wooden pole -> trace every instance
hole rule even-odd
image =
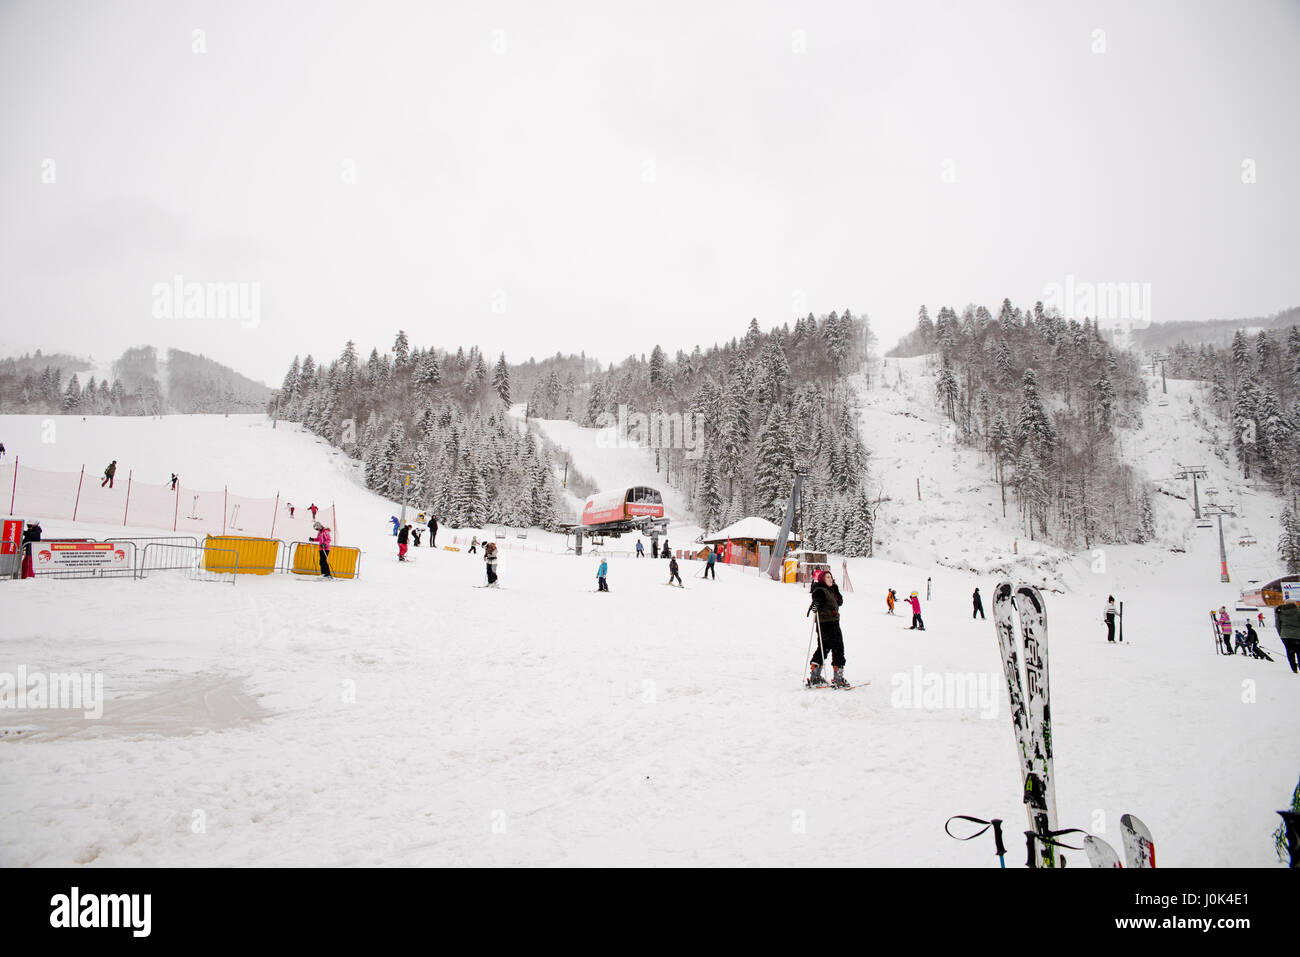
[[[124,509],[124,518],[123,522],[124,528],[127,524],[127,520],[129,513],[129,503],[132,480],[133,470],[129,470],[128,477],[128,487],[125,506]]]
[[[919,481],[919,476],[916,480],[917,495],[918,501],[921,501],[921,493]]]
[[[11,500],[10,515],[12,516],[14,512],[14,503],[16,495],[16,482],[18,471],[18,458],[15,456],[14,463],[14,472],[13,487],[11,491]]]
[[[177,481],[175,487],[176,496],[175,497],[176,501],[175,506],[173,531],[176,531],[178,527],[179,499],[179,481]]]
[[[72,519],[75,523],[79,507],[79,499],[80,493],[84,479],[84,463],[80,474],[76,500],[74,503],[74,510]]]
[[[281,493],[277,492],[273,514],[270,538],[274,539],[274,532],[275,524],[278,513],[278,500]]]

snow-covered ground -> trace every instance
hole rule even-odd
[[[98,721],[65,711],[0,711],[0,865],[380,864],[929,865],[997,866],[986,842],[957,843],[943,834],[943,821],[957,812],[1021,822],[1020,783],[992,623],[970,620],[970,591],[979,584],[989,606],[996,578],[974,561],[941,561],[986,540],[988,490],[962,491],[982,467],[972,453],[968,471],[908,459],[924,442],[895,445],[900,528],[919,528],[926,512],[900,507],[921,472],[923,502],[970,503],[909,553],[891,542],[879,558],[850,560],[844,622],[850,678],[871,683],[847,693],[801,689],[809,642],[806,592],[722,567],[716,582],[698,580],[699,564],[682,563],[686,589],[667,588],[664,561],[612,559],[609,595],[594,592],[595,559],[542,551],[506,550],[500,590],[484,590],[478,556],[419,548],[412,563],[399,565],[386,519],[392,506],[355,485],[351,465],[299,430],[235,416],[97,420],[82,434],[60,427],[59,441],[37,451],[38,423],[0,417],[0,439],[34,466],[60,469],[115,457],[151,472],[178,467],[196,482],[338,502],[344,541],[364,549],[359,581],[243,576],[236,585],[171,580],[3,582],[0,671],[100,673],[107,705]],[[1300,771],[1300,680],[1282,664],[1214,656],[1205,611],[1235,598],[1239,585],[1218,583],[1217,543],[1192,533],[1179,553],[1166,544],[1108,549],[1100,572],[1090,556],[1053,556],[1047,594],[1059,822],[1100,833],[1118,847],[1118,816],[1132,811],[1153,829],[1162,866],[1276,865],[1270,836]],[[884,589],[924,590],[933,578],[924,633],[884,613]],[[598,483],[661,484],[581,451],[580,435],[559,436]],[[1125,601],[1125,646],[1107,645],[1100,610],[1108,592]],[[924,411],[920,403],[880,417],[882,434]],[[71,523],[44,515],[47,536],[74,532]],[[868,435],[882,480],[885,447]],[[1264,645],[1282,659],[1270,622]],[[958,701],[956,682],[983,694]]]

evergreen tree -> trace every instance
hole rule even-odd
[[[511,401],[509,368],[506,363],[504,353],[501,353],[494,373],[493,386],[498,396],[505,405],[509,406]]]

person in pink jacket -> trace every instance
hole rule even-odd
[[[1226,609],[1226,606],[1221,606],[1219,613],[1218,620],[1221,640],[1226,650],[1226,654],[1233,654],[1232,635],[1232,624],[1230,616]]]
[[[328,555],[331,544],[330,531],[317,521],[314,525],[317,535],[309,540],[318,543],[321,574],[323,578],[329,579],[333,577],[330,570],[328,559]]]
[[[913,615],[912,625],[910,630],[925,630],[921,614],[918,593],[914,591],[909,597],[908,601],[912,607]]]

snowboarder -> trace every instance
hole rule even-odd
[[[817,612],[816,624],[819,636],[818,644],[813,654],[808,686],[819,686],[827,684],[821,673],[825,653],[830,653],[833,670],[833,680],[829,683],[835,687],[849,687],[842,671],[846,662],[840,622],[840,607],[843,603],[843,597],[830,572],[821,568],[813,572],[813,583],[810,590],[810,605],[806,615]]]
[[[668,556],[670,561],[669,570],[669,579],[667,583],[671,585],[675,578],[678,585],[684,588],[684,585],[679,574],[679,567],[675,557]]]
[[[315,521],[317,514],[318,508],[313,504],[309,506],[309,510],[312,516],[313,521]]]
[[[390,521],[392,524],[392,532],[393,536],[398,536],[401,528],[401,523],[397,516],[390,516]]]
[[[895,590],[890,588],[887,593],[886,601],[887,607],[887,614],[893,615],[897,598]]]
[[[1227,654],[1233,654],[1232,635],[1232,626],[1231,619],[1226,609],[1226,606],[1221,606],[1218,617],[1218,623],[1221,641]]]
[[[477,554],[477,550],[478,540],[476,536],[472,537],[471,545],[468,552],[470,554]]]
[[[1300,674],[1300,607],[1293,601],[1275,607],[1275,627],[1285,647],[1288,663],[1293,673]]]
[[[436,516],[431,516],[428,521],[428,525],[430,540],[429,548],[436,548],[436,536],[438,528],[438,524]]]
[[[488,587],[496,587],[498,580],[498,576],[496,571],[497,563],[497,545],[493,542],[485,542],[483,552],[483,559],[485,563]]]
[[[1107,626],[1108,632],[1108,642],[1114,643],[1116,639],[1116,623],[1120,614],[1113,595],[1108,597],[1107,605],[1105,607],[1103,620]]]
[[[973,607],[972,620],[977,616],[982,619],[985,619],[985,615],[979,588],[977,586],[973,593]]]
[[[179,480],[176,473],[171,473],[170,486],[170,490],[175,491]]]
[[[636,558],[644,558],[644,546],[642,541],[638,539],[636,543]]]
[[[912,608],[913,616],[911,628],[908,630],[920,630],[924,631],[925,627],[922,618],[920,608],[920,602],[917,591],[913,591],[908,600]]]
[[[598,591],[607,592],[609,591],[607,583],[607,572],[608,568],[606,559],[602,559],[597,571]]]
[[[716,571],[715,567],[716,559],[716,553],[713,549],[709,549],[706,564],[702,577],[706,578],[710,576],[716,581]]]
[[[332,578],[328,560],[328,555],[331,544],[331,537],[328,529],[318,522],[314,522],[313,526],[317,533],[309,541],[318,542],[321,576],[326,579]]]
[[[413,539],[413,547],[420,547],[420,538],[422,531],[421,527],[418,524],[413,526],[409,526],[411,538]]]
[[[101,482],[101,488],[107,485],[110,489],[113,488],[113,483],[116,470],[116,460],[112,460],[105,470],[103,479]]]
[[[38,521],[33,520],[27,523],[21,542],[23,550],[23,556],[21,566],[21,579],[35,578],[32,555],[32,543],[41,541],[42,529]]]

